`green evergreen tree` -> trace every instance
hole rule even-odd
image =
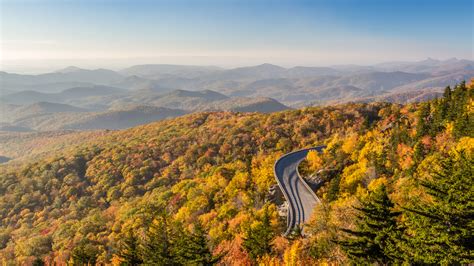
[[[443,97],[440,102],[440,116],[444,119],[448,118],[449,117],[450,109],[450,104],[452,100],[452,90],[450,86],[447,86],[445,89],[443,96]]]
[[[327,199],[329,202],[333,201],[337,199],[339,194],[340,188],[341,174],[339,173],[337,173],[335,177],[330,180],[329,187],[327,194]]]
[[[426,135],[430,132],[430,122],[429,122],[431,111],[431,106],[429,102],[426,102],[421,104],[418,112],[417,118],[416,137],[420,138]]]
[[[460,138],[466,136],[474,137],[474,119],[472,116],[472,109],[470,106],[469,102],[473,100],[473,88],[467,88],[465,82],[463,82],[456,86],[452,94],[452,102],[450,105],[450,121],[454,121],[454,128],[453,133],[456,138]]]
[[[246,230],[244,238],[243,246],[250,256],[251,258],[255,260],[263,256],[272,252],[273,245],[272,243],[275,237],[275,234],[272,228],[270,218],[268,207],[265,207],[261,221],[254,227],[249,226]]]
[[[173,238],[175,238],[175,232],[170,224],[168,215],[165,213],[161,213],[157,219],[151,224],[149,229],[147,233],[146,241],[143,248],[144,260],[146,264],[155,265],[177,265],[176,256],[173,250]]]
[[[206,233],[200,222],[195,222],[194,225],[193,231],[185,230],[181,227],[179,228],[180,235],[179,233],[174,246],[174,253],[176,257],[177,262],[184,265],[214,265],[220,260],[221,256],[213,256],[209,247]]]
[[[425,155],[423,144],[419,141],[414,145],[413,158],[413,159],[415,163],[414,167],[420,163],[423,159]]]
[[[444,91],[443,96],[445,100],[450,101],[451,99],[452,91],[450,86],[447,86]]]
[[[385,264],[399,262],[404,260],[399,247],[402,240],[403,230],[397,223],[396,219],[402,213],[393,211],[394,204],[389,198],[385,186],[383,184],[374,191],[370,193],[367,199],[362,202],[362,207],[354,207],[360,212],[357,216],[356,226],[356,230],[344,229],[340,229],[348,235],[338,242],[351,260],[356,263],[374,263]]]
[[[446,125],[446,115],[447,109],[446,105],[447,101],[444,97],[443,98],[435,99],[430,102],[432,102],[431,107],[432,105],[432,118],[430,130],[429,135],[434,136],[445,129]]]
[[[417,204],[413,207],[407,208],[408,224],[411,234],[408,250],[412,251],[412,256],[418,263],[431,263],[454,264],[464,263],[468,264],[474,262],[474,181],[473,177],[474,161],[471,154],[463,150],[452,154],[440,163],[440,169],[431,172],[431,179],[420,181],[422,185],[433,200],[424,204]]]
[[[32,266],[44,266],[45,264],[43,260],[41,258],[37,257],[32,263]]]
[[[119,251],[118,255],[123,261],[125,265],[133,266],[142,264],[143,262],[140,242],[136,234],[130,228],[124,235],[119,242]]]
[[[71,256],[73,260],[74,265],[95,265],[99,252],[98,248],[92,243],[86,239],[82,239],[78,244],[72,251]]]
[[[456,137],[459,138],[466,136],[474,137],[474,117],[467,112],[467,109],[466,111],[459,115],[457,117],[454,122],[454,127],[453,132]]]

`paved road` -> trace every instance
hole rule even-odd
[[[284,155],[275,162],[274,169],[275,176],[286,200],[288,204],[287,230],[285,235],[289,234],[293,228],[308,221],[316,204],[320,202],[319,198],[315,194],[301,177],[298,172],[298,166],[302,160],[306,158],[307,154],[310,150],[314,150],[321,152],[326,146],[319,146],[312,148],[304,149],[292,152]]]

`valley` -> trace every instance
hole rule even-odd
[[[474,23],[473,0],[418,0],[414,1],[334,0],[173,0],[0,0],[0,266],[185,266],[474,265]]]

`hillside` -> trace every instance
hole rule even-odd
[[[185,115],[186,111],[161,107],[147,106],[139,106],[128,109],[91,114],[77,119],[72,119],[66,124],[61,127],[64,129],[92,130],[99,129],[122,129],[170,118]]]
[[[79,87],[69,88],[57,93],[45,93],[34,91],[23,91],[16,93],[9,94],[4,96],[0,97],[0,102],[3,102],[11,104],[33,104],[37,102],[71,103],[80,99],[85,98],[101,96],[112,95],[120,95],[126,92],[122,89],[105,86],[92,86],[90,87]]]
[[[69,130],[65,130],[61,131],[33,132],[0,132],[0,156],[3,156],[13,160],[12,163],[19,163],[19,161],[23,161],[39,159],[65,149],[70,149],[78,145],[96,138],[110,133],[110,131],[96,131],[80,132]]]
[[[0,103],[1,113],[0,122],[8,123],[3,126],[3,131],[24,131],[24,129],[43,131],[70,129],[86,130],[93,129],[121,129],[161,120],[166,118],[179,116],[190,112],[203,111],[229,111],[252,112],[274,112],[288,109],[288,107],[273,99],[262,97],[251,98],[245,97],[229,97],[223,94],[209,90],[198,91],[176,90],[164,93],[148,89],[133,91],[126,91],[113,87],[101,86],[73,88],[56,93],[20,92],[0,98],[11,103]],[[54,102],[41,101],[46,99]]]
[[[37,102],[29,105],[11,107],[9,108],[4,108],[3,116],[1,120],[6,121],[12,122],[18,119],[26,117],[34,116],[42,114],[63,113],[81,112],[85,112],[89,110],[65,104],[54,103],[46,102]],[[7,106],[9,105],[4,105],[0,104],[0,106]]]
[[[119,99],[111,103],[112,106],[122,106],[128,104],[142,104],[188,110],[195,110],[202,106],[212,102],[228,98],[227,96],[211,90],[196,91],[180,90],[176,90],[166,93],[158,93],[151,91],[140,91],[122,99]]]
[[[247,97],[229,97],[223,94],[210,90],[197,91],[177,90],[164,93],[158,93],[151,91],[142,91],[132,94],[128,97],[116,100],[111,103],[111,109],[121,108],[122,106],[143,104],[163,107],[180,109],[188,111],[229,111],[252,112],[273,112],[288,109],[288,107],[273,99],[260,97],[251,98]]]
[[[119,228],[128,224],[118,210],[120,202],[126,203],[123,210],[129,206],[127,201],[144,200],[156,205],[164,195],[167,200],[173,198],[183,207],[178,216],[192,218],[196,208],[212,210],[202,188],[209,187],[208,195],[215,194],[218,206],[226,206],[218,219],[214,210],[208,214],[215,227],[214,239],[222,239],[223,225],[242,215],[236,216],[241,208],[250,210],[263,204],[268,184],[274,183],[271,171],[263,176],[257,187],[247,190],[238,189],[246,182],[247,164],[253,155],[260,154],[255,164],[270,165],[276,156],[297,146],[311,145],[344,128],[337,129],[346,119],[355,120],[354,127],[361,127],[365,117],[375,116],[381,106],[351,106],[352,111],[345,111],[339,108],[284,112],[271,115],[251,113],[246,114],[220,113],[199,113],[115,133],[107,137],[93,139],[87,144],[73,152],[68,151],[59,157],[48,159],[54,169],[51,176],[43,176],[55,184],[50,191],[45,191],[29,198],[27,205],[13,207],[15,194],[0,196],[0,210],[15,208],[25,209],[24,214],[51,208],[56,203],[58,216],[48,211],[43,220],[30,220],[33,229],[29,232],[13,229],[12,225],[24,219],[19,215],[8,215],[2,211],[2,234],[8,247],[2,250],[4,255],[11,259],[9,239],[13,235],[26,245],[30,245],[27,239],[20,240],[22,235],[29,235],[28,239],[52,241],[52,232],[65,232],[64,236],[56,235],[57,254],[70,254],[70,245],[76,243],[74,232],[66,233],[72,226],[92,222],[81,234],[98,236],[97,240],[105,244],[110,242],[99,235],[112,234],[111,225],[117,221]],[[190,189],[201,195],[197,205],[184,206],[183,196],[188,192],[177,188],[186,185]],[[0,172],[1,190],[15,177],[8,173],[16,172],[12,169]],[[27,167],[32,174],[44,166],[48,168],[45,161]],[[17,259],[28,259],[32,253],[17,253]],[[55,217],[71,215],[72,220],[60,222]],[[179,193],[174,195],[160,192],[173,190]],[[112,216],[103,220],[105,212],[111,212]],[[87,215],[95,212],[99,221]],[[74,214],[70,208],[77,208],[78,212]],[[106,260],[110,259],[111,253],[104,256]],[[24,208],[31,205],[30,212]],[[227,191],[223,186],[231,185]],[[230,229],[226,234],[238,229]],[[38,188],[31,188],[33,193]]]
[[[17,105],[0,103],[0,122],[5,122],[10,120],[10,116],[14,113],[14,111],[20,107],[20,105]]]
[[[19,108],[20,109],[16,111],[18,111],[22,114],[27,113],[25,114],[42,113],[47,113],[68,112],[83,112],[87,110],[69,105],[45,102],[36,102],[34,104]]]
[[[38,131],[67,130],[68,129],[81,130],[112,129],[122,129],[144,124],[169,118],[180,116],[187,112],[179,109],[171,109],[162,107],[146,106],[133,106],[116,110],[111,110],[100,112],[69,112],[47,113],[41,113],[24,116],[13,121],[14,125]]]
[[[150,264],[163,263],[162,256],[181,265],[191,261],[182,252],[187,252],[207,261],[219,260],[224,264],[266,264],[301,260],[307,264],[357,262],[357,238],[346,232],[363,230],[364,212],[358,212],[355,206],[370,208],[372,198],[387,190],[382,211],[393,211],[379,219],[394,226],[372,231],[369,240],[384,236],[393,244],[392,249],[380,250],[381,257],[396,251],[396,260],[412,263],[469,262],[469,241],[461,242],[472,236],[472,173],[474,120],[469,106],[474,99],[473,90],[462,84],[452,90],[447,88],[442,99],[404,106],[386,103],[356,104],[308,108],[267,114],[218,112],[193,114],[116,132],[91,139],[78,147],[62,151],[33,163],[0,166],[0,254],[8,263],[27,263],[36,260],[83,263],[131,262],[131,258]],[[285,228],[285,219],[279,215],[278,199],[269,190],[276,182],[273,175],[273,163],[285,152],[326,143],[327,149],[322,155],[312,154],[301,171],[322,181],[317,192],[323,203],[316,208],[313,220],[307,227],[310,233],[305,239],[297,233],[287,238],[280,236]],[[448,188],[448,195],[431,193],[432,179]],[[450,176],[437,176],[433,169],[444,169],[463,182],[452,185]],[[450,219],[451,226],[422,215],[426,211]],[[462,240],[445,246],[426,239],[447,239],[452,236]],[[414,207],[423,212],[409,212]],[[163,249],[163,244],[169,245],[171,250]],[[393,228],[405,228],[392,233]]]
[[[237,112],[252,112],[269,113],[281,111],[290,109],[288,107],[275,100],[271,98],[257,98],[237,97],[233,97],[228,99],[209,104],[207,107],[201,108],[202,111],[209,110],[221,110]]]
[[[16,125],[13,125],[9,123],[2,122],[1,124],[0,122],[0,131],[7,132],[29,132],[33,130],[29,128]]]

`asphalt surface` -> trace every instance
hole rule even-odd
[[[298,173],[298,166],[302,160],[304,160],[310,150],[314,150],[321,152],[326,146],[319,146],[312,148],[304,149],[288,153],[279,158],[275,163],[274,168],[274,173],[279,185],[288,204],[287,229],[285,235],[288,235],[296,227],[301,225],[309,220],[316,204],[320,202],[319,198],[315,194],[308,185]]]

